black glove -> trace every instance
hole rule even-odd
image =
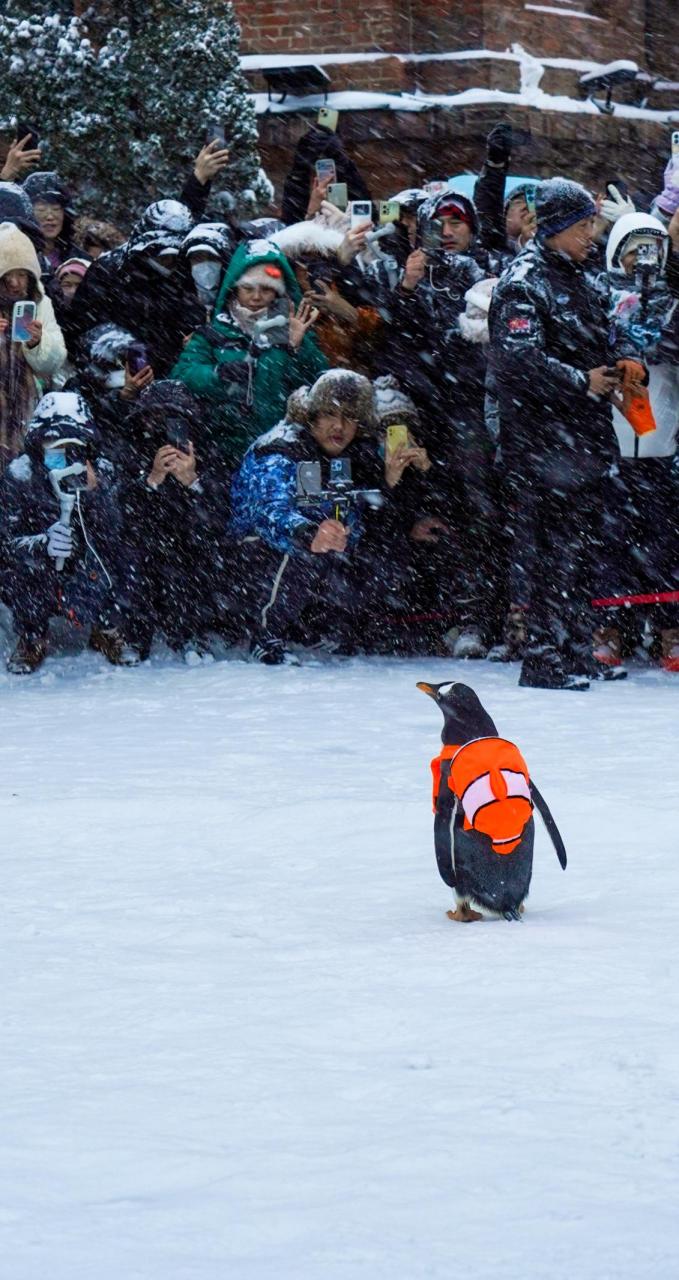
[[[242,386],[248,383],[251,375],[251,371],[256,363],[249,351],[244,359],[225,362],[217,364],[215,368],[216,375],[220,381],[237,386]]]
[[[487,138],[487,158],[493,165],[507,165],[510,159],[512,146],[512,128],[508,122],[502,122],[493,128]]]

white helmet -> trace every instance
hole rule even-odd
[[[644,243],[659,243],[662,265],[665,265],[669,250],[669,238],[668,231],[658,219],[649,214],[639,213],[631,213],[623,216],[613,225],[607,242],[606,251],[607,266],[609,271],[621,267],[621,259],[624,254]]]

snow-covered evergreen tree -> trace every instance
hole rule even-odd
[[[41,136],[45,167],[55,167],[78,192],[80,206],[128,224],[152,198],[177,195],[205,138],[209,121],[222,122],[231,152],[230,164],[218,181],[240,214],[251,214],[271,199],[271,188],[259,165],[255,114],[239,64],[239,30],[230,1],[214,0],[208,7],[203,0],[145,0],[145,4],[92,5],[77,17],[64,0],[9,0],[0,16],[0,128],[9,140],[16,117],[34,122]]]
[[[135,96],[135,125],[129,148],[135,173],[150,194],[176,192],[177,173],[185,171],[205,139],[209,122],[222,123],[230,151],[230,162],[220,185],[230,193],[240,213],[254,214],[258,206],[269,202],[273,192],[258,163],[256,118],[246,82],[240,70],[239,55],[240,30],[230,0],[151,0],[142,6],[131,48],[131,75]]]
[[[86,202],[106,195],[109,175],[108,159],[117,147],[117,129],[124,126],[129,49],[125,40],[115,39],[113,46],[94,51],[85,23],[73,15],[58,12],[53,0],[10,0],[0,18],[0,127],[8,140],[12,138],[16,119],[32,122],[40,133],[44,167],[57,167],[66,179],[79,189]]]

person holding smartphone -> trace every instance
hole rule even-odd
[[[298,141],[290,171],[285,179],[282,198],[282,218],[286,225],[291,225],[313,216],[318,211],[330,185],[339,182],[347,185],[348,200],[371,200],[370,192],[357,167],[348,155],[338,134],[326,127],[316,124]],[[334,176],[329,163],[334,163]]]
[[[237,465],[250,442],[284,416],[288,395],[298,386],[312,381],[328,366],[312,331],[319,313],[303,298],[289,260],[275,246],[263,242],[237,248],[222,278],[211,323],[194,332],[174,367],[172,377],[183,381],[200,400],[213,438],[229,467]]]
[[[35,249],[28,237],[12,224],[0,224],[0,474],[21,451],[26,428],[40,395],[39,384],[44,385],[57,375],[66,360],[66,348],[62,332],[56,321],[51,301],[45,294],[41,281],[40,266]],[[25,311],[24,327],[17,331],[18,304],[31,304]],[[26,336],[17,341],[18,331]]]
[[[305,640],[314,638],[314,624],[303,621],[304,610],[313,605],[322,612],[320,631],[335,645],[348,649],[376,628],[384,602],[398,578],[398,558],[391,555],[392,505],[381,459],[377,456],[374,439],[375,417],[373,389],[368,379],[350,370],[331,369],[320,375],[312,387],[302,387],[289,398],[285,420],[256,440],[246,454],[232,484],[232,532],[237,541],[234,580],[239,586],[236,604],[250,633],[252,659],[276,667],[291,659],[286,646],[294,623]],[[333,466],[339,464],[355,497],[340,509],[329,489]],[[310,469],[316,481],[313,493],[303,479]],[[375,618],[371,627],[361,622],[369,612]]]
[[[204,427],[201,405],[182,382],[161,379],[140,394],[125,424],[126,449],[119,454],[119,493],[127,558],[125,573],[127,607],[124,628],[127,639],[142,659],[148,656],[154,635],[161,635],[175,652],[187,656],[205,651],[207,632],[229,623],[219,610],[216,597],[228,571],[228,480],[218,452],[211,444]]]

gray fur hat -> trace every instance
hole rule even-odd
[[[324,372],[311,387],[299,387],[289,398],[287,408],[287,418],[309,426],[319,414],[340,412],[359,421],[361,434],[370,434],[377,428],[373,387],[368,378],[351,370],[335,368]]]

